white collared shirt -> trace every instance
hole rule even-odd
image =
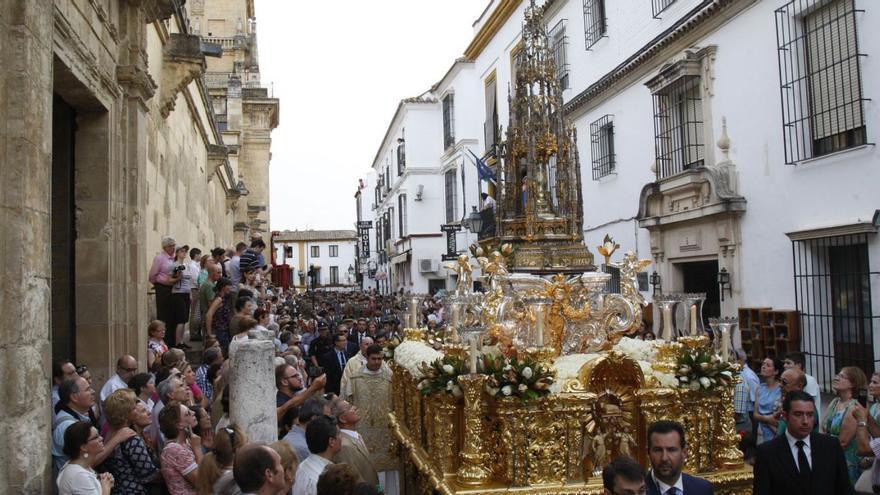
[[[811,451],[810,436],[808,435],[802,439],[797,439],[791,435],[788,429],[786,429],[785,434],[787,440],[796,465],[800,472],[800,468],[798,460],[798,448],[795,443],[799,440],[802,440],[805,444],[803,448],[811,468],[812,470],[812,462]]]
[[[292,491],[294,495],[316,495],[317,491],[317,482],[327,465],[332,464],[332,462],[317,454],[310,454],[299,466],[296,472],[294,485]]]
[[[669,485],[659,480],[655,475],[654,471],[652,469],[651,473],[652,477],[657,485],[661,495],[666,495],[669,490],[673,487],[678,489],[679,493],[684,494],[683,483],[683,476],[680,474],[675,484]]]

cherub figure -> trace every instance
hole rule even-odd
[[[571,305],[571,295],[573,288],[572,284],[568,282],[563,274],[558,274],[553,276],[551,283],[547,287],[547,293],[552,302],[548,314],[548,321],[550,337],[548,344],[561,353],[565,336],[565,326],[567,321],[579,322],[589,318],[591,311],[590,304],[584,304],[581,309],[577,309]]]
[[[469,258],[467,254],[463,254],[458,256],[456,263],[452,263],[445,266],[445,269],[455,272],[458,278],[455,293],[456,296],[466,296],[470,294],[473,283],[472,267],[469,262]]]

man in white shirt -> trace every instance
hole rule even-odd
[[[306,428],[306,440],[311,453],[298,467],[293,488],[293,495],[317,495],[317,483],[318,479],[328,465],[333,463],[332,459],[341,449],[340,430],[333,420],[322,416],[312,420]]]
[[[496,206],[496,202],[493,197],[485,192],[481,194],[482,200],[482,206],[481,210],[488,210],[490,209],[494,211]]]
[[[816,415],[815,422],[821,425],[821,401],[820,390],[817,381],[813,376],[806,374],[805,365],[805,355],[801,352],[793,351],[786,354],[783,361],[784,367],[787,370],[793,367],[800,369],[806,375],[806,385],[803,390],[814,399]]]
[[[99,397],[100,401],[99,406],[101,410],[102,424],[105,422],[103,416],[103,404],[108,396],[117,390],[129,387],[126,383],[137,373],[138,365],[137,361],[132,355],[123,355],[117,361],[116,373],[105,383],[100,392]]]

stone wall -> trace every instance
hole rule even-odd
[[[4,150],[0,171],[0,246],[5,262],[0,270],[4,282],[0,297],[0,392],[0,486],[12,493],[49,493],[48,459],[49,455],[50,399],[48,386],[50,345],[49,332],[50,263],[49,259],[50,211],[50,192],[46,185],[50,178],[51,148],[45,137],[51,133],[52,77],[52,0],[3,2],[0,6],[0,53],[4,70],[0,72],[0,133],[0,149]]]
[[[171,0],[16,0],[0,5],[0,52],[4,69],[0,75],[0,150],[0,249],[6,262],[0,270],[5,283],[0,293],[0,443],[0,487],[10,493],[52,493],[50,418],[51,361],[53,357],[72,358],[91,369],[94,388],[99,389],[114,369],[117,357],[126,352],[135,355],[144,369],[148,297],[147,271],[162,235],[171,234],[183,243],[204,248],[232,245],[232,219],[239,194],[235,188],[238,178],[216,126],[209,97],[201,77],[206,68],[198,37],[191,36]],[[69,199],[52,203],[52,190]],[[59,136],[53,135],[53,104],[59,109],[54,123]]]

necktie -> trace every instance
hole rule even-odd
[[[680,495],[680,493],[681,493],[677,487],[672,487],[667,490],[666,495]]]
[[[338,355],[340,366],[343,370],[345,367],[345,363],[344,356],[342,352],[343,351],[338,351]]]
[[[805,489],[809,488],[811,476],[811,468],[808,459],[804,450],[805,442],[798,440],[795,444],[798,449],[798,465],[800,478],[802,486]]]

